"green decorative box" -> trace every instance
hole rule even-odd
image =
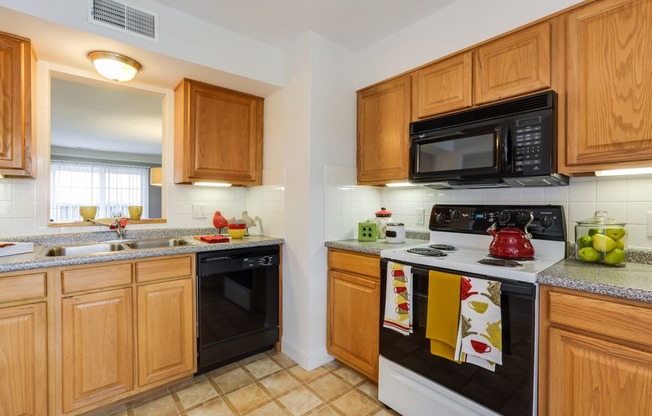
[[[373,242],[377,241],[378,233],[378,224],[374,222],[362,222],[358,224],[358,241],[369,242]]]

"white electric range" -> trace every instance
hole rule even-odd
[[[428,243],[408,248],[381,250],[381,323],[380,346],[379,400],[405,416],[438,415],[536,415],[536,381],[538,357],[538,287],[536,283],[536,274],[566,257],[565,217],[561,206],[435,205],[432,210],[429,223],[430,239]],[[425,336],[429,269],[501,282],[503,347],[503,364],[493,372],[468,364],[458,364],[430,354],[429,341]],[[412,266],[413,292],[410,305],[414,321],[414,332],[407,336],[382,327],[387,284],[386,279],[387,265],[390,261]],[[489,246],[494,238],[486,230],[492,226],[498,229],[519,228],[529,233],[534,251],[534,258],[497,258],[489,256]]]

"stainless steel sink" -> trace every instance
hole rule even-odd
[[[107,253],[125,250],[125,246],[121,243],[113,243],[95,243],[71,246],[63,246],[53,247],[48,250],[45,255],[55,257],[64,256],[85,255]]]
[[[150,239],[127,241],[124,244],[130,248],[135,249],[147,249],[156,248],[171,247],[191,245],[195,245],[195,243],[187,241],[188,240],[177,238],[162,238],[160,239]]]

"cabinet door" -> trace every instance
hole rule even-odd
[[[549,332],[549,354],[548,403],[550,415],[578,415],[582,414],[609,415],[640,415],[649,414],[652,407],[652,354],[648,351],[640,350],[615,343],[553,328]]]
[[[652,118],[649,110],[652,106],[652,6],[651,0],[608,0],[593,3],[569,14],[567,22],[567,118],[566,161],[572,171],[589,171],[629,166],[652,160]]]
[[[193,291],[192,278],[147,285],[138,287],[138,370],[140,386],[186,373],[193,374],[195,365],[195,345]]]
[[[416,118],[424,118],[469,107],[472,105],[472,52],[468,52],[432,64],[417,71],[414,92],[416,96]]]
[[[66,298],[62,299],[62,349],[63,411],[67,412],[133,389],[133,349],[132,288],[121,289]]]
[[[376,185],[396,181],[406,181],[409,173],[409,126],[411,115],[411,75],[406,75],[377,85],[358,92],[357,103],[357,175],[359,184]]]
[[[46,307],[45,302],[36,304],[0,309],[0,387],[0,416],[29,415],[47,415],[47,399],[48,395],[47,374],[47,330]]]
[[[474,80],[475,104],[482,104],[551,87],[551,43],[550,24],[546,22],[538,25],[500,38],[478,48],[475,53]]]
[[[19,176],[32,176],[31,142],[31,46],[28,40],[0,35],[0,100],[2,104],[2,111],[0,111],[0,174],[5,174]]]
[[[262,181],[263,98],[258,97],[190,80],[186,80],[175,90],[175,122],[175,140],[177,144],[175,148],[175,179],[176,183],[212,180],[241,185],[260,185]],[[176,130],[180,126],[186,126],[180,131]]]
[[[327,344],[328,352],[345,363],[355,368],[372,379],[378,381],[379,334],[379,316],[380,286],[379,281],[373,279],[359,277],[351,274],[330,270],[328,274],[328,325]]]

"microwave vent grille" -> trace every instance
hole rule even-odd
[[[464,111],[448,115],[440,116],[420,121],[414,122],[410,124],[410,134],[417,134],[429,131],[435,129],[450,127],[471,122],[475,122],[510,115],[540,110],[553,107],[554,93],[552,90],[544,93],[533,95],[526,97],[499,103],[487,105]]]

